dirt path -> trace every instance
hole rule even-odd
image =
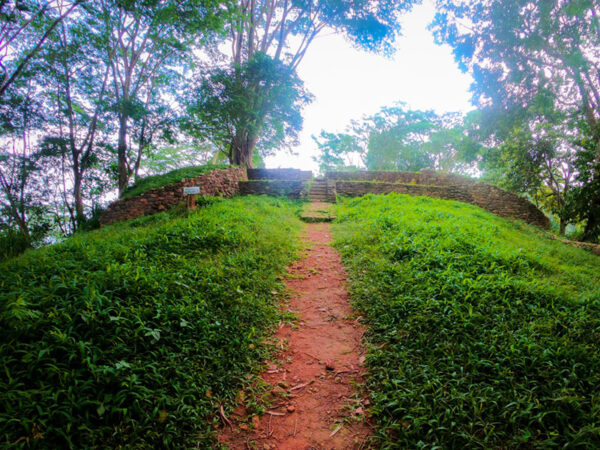
[[[365,448],[369,432],[364,416],[367,400],[358,393],[354,383],[362,383],[362,349],[360,343],[364,330],[353,315],[344,283],[346,276],[338,254],[328,245],[331,239],[329,224],[307,224],[303,237],[308,245],[307,256],[291,267],[287,284],[292,293],[288,308],[298,314],[298,324],[294,326],[287,325],[280,327],[276,335],[284,349],[278,356],[278,360],[270,363],[270,369],[261,377],[276,388],[272,389],[273,406],[263,417],[254,417],[249,426],[243,423],[247,418],[241,410],[232,418],[233,426],[223,428],[218,440],[234,449],[337,449]]]

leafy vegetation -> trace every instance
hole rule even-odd
[[[218,416],[219,404],[231,401],[248,371],[265,357],[264,334],[279,316],[274,301],[281,286],[277,279],[296,252],[295,239],[300,223],[295,217],[296,204],[283,200],[247,197],[228,200],[212,200],[207,206],[185,218],[162,213],[77,236],[57,245],[29,252],[0,266],[0,440],[3,446],[43,448],[133,447],[156,448],[207,448],[211,442],[211,428]]]
[[[369,196],[344,202],[337,210],[338,220],[334,228],[337,247],[341,252],[350,275],[352,299],[368,322],[368,387],[372,392],[373,412],[379,423],[378,439],[381,447],[430,448],[542,448],[572,446],[595,448],[600,445],[600,406],[598,402],[600,381],[600,258],[549,239],[540,232],[519,222],[509,222],[472,206],[454,202],[391,194],[387,196]]]
[[[182,181],[184,179],[189,178],[198,177],[216,169],[224,169],[230,167],[226,165],[212,165],[208,164],[208,165],[186,167],[168,172],[167,174],[154,175],[142,178],[138,180],[123,193],[122,198],[126,198],[139,195],[149,190],[157,188]]]
[[[263,53],[258,53],[245,64],[228,69],[217,69],[202,83],[197,91],[193,91],[188,109],[189,119],[186,120],[186,126],[192,134],[208,138],[219,148],[228,149],[227,156],[231,163],[251,168],[255,148],[260,148],[262,154],[266,155],[267,151],[283,147],[297,141],[303,122],[301,110],[311,99],[302,82],[295,73],[282,63]]]
[[[0,261],[19,255],[31,247],[31,240],[28,235],[12,229],[8,229],[0,232]]]
[[[384,107],[374,115],[365,117],[360,121],[352,121],[346,133],[330,133],[322,131],[319,137],[313,137],[321,153],[316,159],[322,173],[331,170],[346,170],[355,166],[354,162],[358,162],[369,170],[419,171],[423,169],[430,169],[463,173],[473,172],[482,150],[481,143],[468,136],[468,131],[475,127],[474,112],[464,118],[461,113],[448,113],[439,115],[432,111],[411,110],[401,103],[392,107]]]
[[[600,44],[599,24],[600,6],[598,2],[584,0],[539,2],[524,0],[468,0],[458,3],[452,0],[437,0],[437,15],[432,27],[438,40],[451,45],[459,67],[473,75],[472,101],[481,111],[484,119],[480,132],[494,147],[495,165],[514,187],[526,192],[537,185],[543,185],[540,194],[550,199],[548,207],[558,214],[563,224],[585,219],[584,239],[597,242],[600,233],[600,146],[600,62],[595,53]]]

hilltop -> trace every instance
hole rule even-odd
[[[284,199],[251,196],[228,199],[203,199],[198,211],[190,213],[177,209],[75,235],[62,243],[26,253],[0,265],[0,441],[17,446],[181,446],[214,445],[214,429],[221,421],[219,410],[229,415],[250,375],[259,373],[272,348],[267,339],[283,316],[277,306],[284,290],[285,269],[299,257],[300,203]],[[370,398],[368,410],[375,422],[375,446],[542,447],[575,444],[591,447],[600,445],[600,419],[595,399],[600,381],[600,257],[552,239],[551,234],[517,220],[504,219],[470,204],[390,193],[343,200],[334,207],[333,237],[348,272],[351,301],[366,327],[367,367],[365,392]],[[258,390],[251,402],[253,414],[266,411]]]

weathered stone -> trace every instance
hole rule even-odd
[[[239,181],[247,179],[246,170],[238,166],[225,169],[217,169],[201,176],[182,180],[181,182],[149,190],[141,195],[119,200],[110,205],[103,213],[100,218],[101,225],[105,225],[167,210],[184,199],[183,187],[196,186],[200,187],[200,195],[211,196],[231,197],[239,195]]]
[[[338,181],[335,185],[336,195],[355,196],[362,196],[368,194],[385,194],[393,192],[417,196],[424,196],[473,204],[503,217],[516,218],[537,226],[548,229],[550,225],[549,219],[534,205],[526,199],[488,184],[459,177],[443,175],[420,179],[441,184],[439,185],[427,185],[379,182],[349,181]],[[451,182],[455,178],[460,178],[461,183],[443,185],[444,182]]]
[[[308,197],[308,189],[309,183],[307,182],[296,180],[248,180],[239,183],[241,195],[259,195],[282,196],[295,199],[303,199]]]

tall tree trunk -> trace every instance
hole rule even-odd
[[[74,177],[73,190],[74,202],[76,217],[76,223],[78,229],[85,220],[84,210],[82,196],[82,174],[79,169],[74,167]]]
[[[234,165],[238,165],[242,167],[249,168],[253,167],[253,153],[258,138],[254,136],[248,137],[243,137],[249,133],[242,132],[238,132],[234,138],[231,145],[231,152],[230,163]]]
[[[127,165],[127,125],[128,117],[126,113],[121,113],[119,117],[118,147],[117,151],[118,155],[118,182],[119,196],[122,195],[127,187],[129,179],[129,173]]]
[[[600,127],[597,122],[595,128],[596,148],[593,172],[591,178],[588,182],[593,184],[591,188],[596,195],[592,195],[592,200],[590,201],[589,208],[587,212],[587,220],[583,238],[584,241],[596,242],[600,242]]]

